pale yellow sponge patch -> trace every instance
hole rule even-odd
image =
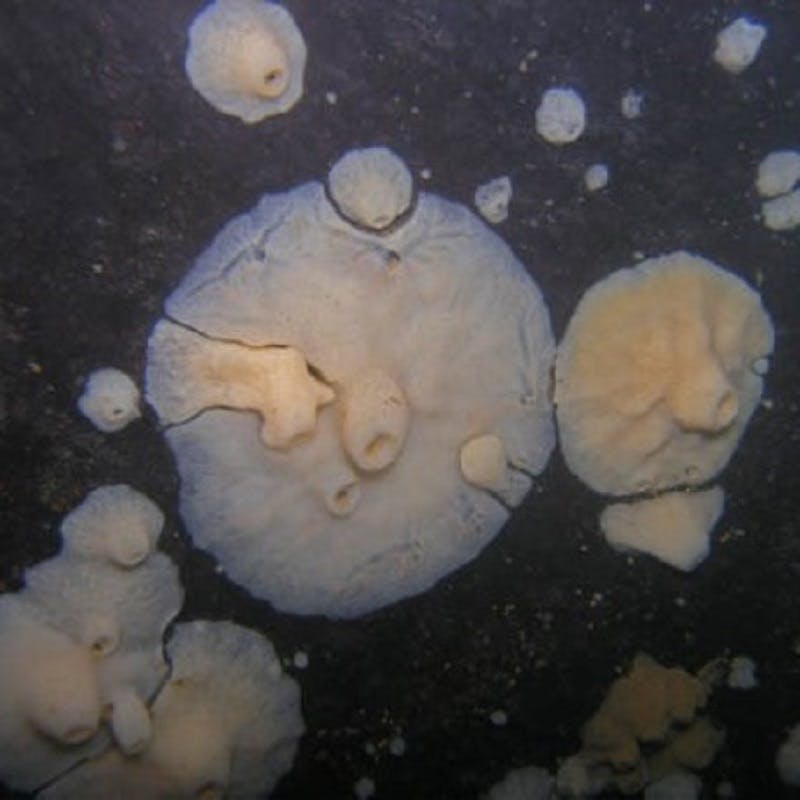
[[[507,457],[503,443],[499,437],[490,434],[486,434],[471,439],[462,446],[460,452],[460,468],[465,480],[475,486],[493,491],[499,491],[505,488],[508,480],[508,472]]]
[[[698,485],[715,476],[727,464],[760,398],[774,340],[773,327],[757,293],[735,275],[698,256],[679,251],[614,273],[588,290],[576,309],[557,354],[555,399],[563,453],[570,469],[596,491],[617,495],[661,490],[683,484]]]
[[[147,374],[148,399],[158,410],[162,420],[168,424],[182,423],[208,408],[228,408],[256,411],[262,419],[261,438],[267,446],[284,449],[299,438],[314,431],[318,407],[333,401],[334,392],[311,374],[302,353],[291,347],[250,347],[232,342],[216,341],[168,321],[162,321],[156,327],[150,341]]]
[[[613,504],[604,510],[600,518],[600,526],[608,542],[616,548],[647,553],[676,568],[687,571],[696,567],[709,553],[711,532],[722,513],[725,493],[718,486],[705,491],[693,492],[670,492],[657,497],[630,503]]]
[[[711,690],[719,679],[717,661],[709,662],[695,676],[680,668],[663,666],[647,654],[638,653],[627,673],[613,682],[600,706],[581,730],[582,749],[563,762],[556,777],[560,797],[584,797],[613,788],[626,795],[638,794],[648,784],[676,771],[686,769],[703,769],[709,765],[724,742],[724,733],[699,714],[706,704]]]

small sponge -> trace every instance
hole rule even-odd
[[[248,123],[258,122],[266,117],[287,112],[302,96],[306,49],[303,38],[290,13],[278,4],[261,0],[216,0],[195,18],[189,32],[189,47],[184,66],[193,86],[213,106],[224,113],[238,117]]]
[[[294,681],[284,674],[272,646],[261,635],[228,622],[195,622],[178,625],[167,647],[173,671],[154,702],[149,721],[152,727],[149,743],[132,759],[112,750],[69,773],[42,793],[42,800],[105,800],[111,796],[129,800],[148,800],[152,798],[227,798],[239,800],[268,796],[281,776],[290,769],[304,725],[301,717],[299,689]],[[134,728],[141,720],[134,718]]]

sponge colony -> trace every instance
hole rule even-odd
[[[507,246],[465,207],[422,192],[414,204],[403,161],[381,147],[349,152],[332,170],[328,188],[317,182],[262,199],[256,209],[230,222],[166,302],[169,319],[157,325],[148,350],[147,396],[162,420],[182,477],[181,512],[195,543],[214,554],[229,577],[284,611],[352,617],[421,591],[474,556],[495,535],[546,462],[555,441],[549,395],[554,346],[548,315],[539,291]],[[249,374],[237,371],[237,393],[213,394],[201,388],[220,372],[209,358],[223,341],[226,359],[253,359],[275,345],[295,350],[304,360],[304,371],[324,394],[302,435],[277,449],[262,435],[269,409],[251,403]],[[175,402],[189,385],[188,399],[212,398],[204,409]],[[368,208],[358,200],[374,197]]]
[[[625,795],[637,794],[649,783],[678,770],[701,770],[709,765],[724,741],[724,732],[715,728],[700,712],[718,679],[717,662],[710,662],[694,676],[679,668],[666,668],[645,653],[638,653],[626,674],[613,682],[599,708],[581,729],[582,750],[563,761],[556,778],[560,797],[585,797],[613,787]]]
[[[587,291],[574,314],[557,354],[555,399],[563,452],[569,468],[595,491],[618,495],[661,490],[683,484],[699,485],[715,476],[728,462],[759,400],[774,338],[773,328],[756,292],[739,278],[707,260],[681,251],[612,274]]]
[[[273,115],[284,113],[294,106],[302,95],[306,48],[303,38],[290,13],[280,5],[262,0],[217,0],[195,18],[189,31],[189,48],[186,56],[185,69],[194,88],[213,106],[224,113],[238,117],[249,124]]]

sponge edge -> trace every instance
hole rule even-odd
[[[246,123],[255,123],[267,117],[288,112],[302,96],[306,53],[305,42],[290,13],[278,4],[261,0],[217,0],[196,16],[189,30],[189,46],[185,63],[186,72],[194,88],[212,105],[223,113],[238,117]]]
[[[668,493],[652,499],[641,500],[630,504],[622,503],[609,506],[601,513],[600,526],[608,542],[619,550],[632,550],[647,553],[676,568],[685,571],[692,570],[707,557],[710,547],[710,533],[723,512],[724,492],[719,486],[708,490],[691,493],[683,492]]]

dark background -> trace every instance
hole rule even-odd
[[[293,770],[276,789],[275,798],[348,798],[358,777],[372,776],[379,798],[474,799],[511,768],[532,763],[552,769],[579,745],[577,733],[617,673],[642,648],[663,662],[693,668],[718,655],[745,653],[756,659],[761,686],[750,692],[717,691],[711,713],[728,731],[726,746],[705,776],[707,797],[720,780],[732,781],[740,799],[797,797],[777,782],[772,759],[787,727],[800,721],[800,549],[798,510],[800,230],[776,235],[761,227],[753,184],[757,162],[772,149],[800,146],[800,7],[795,0],[744,3],[721,0],[380,0],[287,1],[309,45],[305,95],[291,113],[250,126],[214,111],[191,87],[182,70],[187,28],[201,5],[197,0],[3,0],[0,4],[0,520],[2,589],[17,589],[27,566],[57,551],[57,521],[97,485],[126,481],[158,501],[169,519],[162,546],[179,562],[188,595],[183,617],[229,618],[265,632],[285,659],[301,648],[311,664],[298,672],[308,729]],[[177,472],[150,417],[111,437],[97,432],[75,410],[84,377],[95,368],[115,365],[141,380],[145,342],[166,296],[225,220],[254,204],[260,194],[323,177],[335,159],[351,147],[381,143],[396,149],[416,174],[428,167],[433,176],[419,185],[470,205],[476,185],[504,173],[515,185],[510,220],[498,229],[530,270],[550,305],[557,338],[586,287],[635,258],[685,247],[726,265],[759,287],[777,328],[776,351],[765,394],[770,406],[758,411],[722,480],[728,499],[710,558],[689,576],[649,559],[618,556],[598,536],[596,519],[603,502],[567,472],[557,452],[527,500],[489,548],[429,592],[350,623],[280,615],[215,574],[212,560],[189,546],[176,513]],[[588,104],[589,126],[580,141],[562,149],[543,143],[533,132],[533,114],[542,90],[564,84],[578,88]],[[736,77],[711,62],[716,32],[742,12],[770,26],[758,62]],[[610,164],[610,188],[589,197],[581,187],[583,170],[597,160]],[[631,86],[645,92],[645,114],[632,122],[621,117],[618,100]],[[404,757],[390,755],[387,742],[399,732],[408,744]],[[504,728],[488,721],[495,708],[509,713]],[[518,65],[535,48],[526,73]]]

